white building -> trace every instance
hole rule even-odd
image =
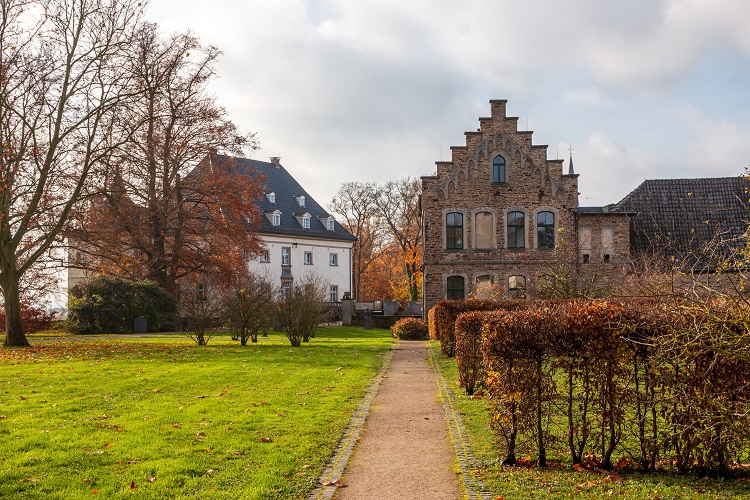
[[[347,293],[351,293],[352,284],[351,259],[352,246],[357,239],[345,229],[310,196],[281,164],[279,158],[271,158],[271,163],[222,155],[213,154],[206,160],[218,163],[214,168],[230,165],[233,171],[255,175],[259,173],[265,178],[263,198],[257,203],[263,215],[260,226],[256,231],[264,246],[261,255],[248,261],[248,267],[252,272],[271,276],[281,288],[288,286],[295,278],[311,272],[323,280],[329,293],[329,301],[337,302]]]

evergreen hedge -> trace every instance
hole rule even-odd
[[[133,281],[117,277],[94,276],[83,283],[74,286],[69,292],[67,328],[73,333],[84,334],[133,333],[134,319],[141,316],[146,317],[148,332],[174,330],[177,317],[177,302],[170,294],[153,282]]]

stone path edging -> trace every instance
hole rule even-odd
[[[331,500],[337,488],[334,484],[342,475],[347,465],[365,422],[382,380],[389,367],[395,351],[396,344],[394,344],[385,355],[380,371],[368,390],[363,400],[353,415],[343,435],[336,448],[329,464],[319,478],[320,486],[307,498],[311,500]],[[327,487],[324,483],[330,483]]]
[[[491,493],[487,492],[482,481],[473,475],[471,471],[474,460],[470,446],[465,437],[465,429],[460,415],[455,408],[454,403],[455,399],[451,389],[438,366],[439,361],[433,349],[428,346],[429,354],[429,359],[436,377],[439,391],[443,403],[450,434],[457,455],[464,487],[468,498],[480,500],[491,500],[495,498]]]

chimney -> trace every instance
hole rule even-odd
[[[280,167],[280,157],[270,157],[270,162],[278,168]]]

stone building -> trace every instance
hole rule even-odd
[[[576,269],[586,266],[597,266],[610,275],[623,270],[630,260],[629,213],[625,211],[614,212],[607,207],[578,207],[578,175],[573,172],[572,161],[566,174],[562,160],[548,160],[546,145],[533,144],[531,131],[518,131],[518,118],[506,116],[506,100],[490,100],[491,116],[479,119],[480,129],[465,133],[465,145],[451,147],[452,160],[437,162],[436,175],[422,177],[423,243],[423,299],[425,312],[441,299],[460,299],[474,295],[480,283],[493,283],[509,297],[534,296],[536,280],[554,265],[565,263]]]

